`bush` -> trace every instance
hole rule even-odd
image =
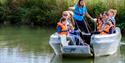
[[[56,24],[59,20],[63,11],[65,10],[70,6],[75,4],[74,2],[78,0],[0,0],[0,23],[4,24],[8,23],[13,24],[24,24],[41,25],[47,25]],[[90,14],[94,17],[98,16],[99,14],[100,13],[111,8],[117,9],[118,11],[118,13],[116,17],[117,22],[117,26],[121,27],[121,29],[124,29],[125,27],[124,23],[125,19],[124,20],[125,16],[124,18],[125,14],[125,10],[124,12],[125,9],[123,0],[118,0],[120,1],[116,0],[84,0],[87,1],[87,6],[89,10],[88,10]],[[119,4],[121,5],[118,5]]]
[[[59,21],[59,19],[61,16],[62,11],[66,10],[69,6],[69,2],[66,0],[60,1],[62,0],[8,0],[10,1],[6,0],[5,1],[1,0],[1,1],[0,12],[0,16],[1,16],[0,20],[4,22],[8,22],[12,24],[19,24],[17,23],[22,24],[20,23],[25,24],[33,24],[40,25],[38,24],[43,25],[49,25],[53,23],[57,23],[55,22]],[[6,1],[8,2],[5,2]]]

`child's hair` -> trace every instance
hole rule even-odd
[[[97,22],[99,22],[98,19],[101,20],[102,20],[102,17],[97,17]]]
[[[61,18],[61,23],[66,21],[66,18]]]
[[[113,16],[116,12],[117,14],[117,10],[111,9],[109,9],[109,12],[113,13]]]
[[[114,16],[114,11],[110,11],[112,13],[113,13]]]
[[[101,14],[104,15],[108,16],[108,12],[106,11],[105,11]]]

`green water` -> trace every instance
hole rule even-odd
[[[31,28],[26,26],[18,27],[7,26],[5,27],[0,27],[0,63],[125,63],[125,45],[123,45],[121,46],[119,52],[111,56],[103,57],[99,57],[94,59],[92,58],[86,58],[88,59],[82,58],[62,58],[58,56],[53,56],[53,51],[50,47],[48,43],[49,39],[49,37],[53,32],[54,34],[54,30],[53,29],[45,28],[35,27],[37,28]],[[125,42],[125,38],[124,39],[123,37],[122,42]]]

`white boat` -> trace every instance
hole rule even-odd
[[[120,28],[116,27],[116,33],[107,35],[98,35],[100,34],[96,35],[92,35],[91,40],[91,44],[93,47],[95,57],[96,56],[102,56],[107,55],[111,55],[117,52],[118,49],[120,44],[121,37],[121,33]]]
[[[55,54],[58,55],[68,55],[75,56],[73,55],[80,56],[86,56],[84,57],[88,56],[86,57],[91,56],[98,56],[111,55],[115,53],[115,51],[116,53],[118,49],[120,44],[121,37],[121,33],[120,28],[116,27],[116,33],[113,34],[103,35],[96,34],[91,36],[91,38],[90,45],[71,45],[63,46],[61,45],[60,36],[56,33],[52,34],[50,37],[49,43],[52,48],[53,49]],[[89,46],[91,45],[92,47]]]

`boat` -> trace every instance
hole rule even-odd
[[[91,44],[93,47],[95,57],[96,56],[101,56],[108,55],[112,55],[117,52],[118,49],[120,45],[121,37],[121,33],[120,28],[116,27],[115,31],[116,29],[116,33],[107,35],[98,35],[100,34],[96,35],[92,35],[91,40]]]
[[[50,37],[49,43],[52,48],[53,49],[55,54],[58,55],[62,55],[75,56],[79,56],[90,57],[95,56],[93,57],[99,56],[112,55],[117,52],[117,51],[119,48],[121,37],[121,32],[119,27],[116,27],[115,31],[116,31],[115,33],[111,34],[103,35],[97,34],[93,34],[90,38],[90,44],[76,45],[70,45],[62,46],[61,43],[59,34],[57,33],[52,34]],[[62,39],[65,41],[66,41],[66,39]]]

